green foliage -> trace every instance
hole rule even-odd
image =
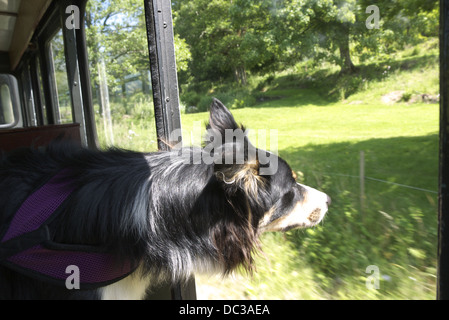
[[[401,100],[402,101],[406,102],[410,101],[411,97],[412,97],[412,93],[410,92],[406,92],[402,95]]]
[[[246,84],[247,71],[264,68],[274,62],[274,55],[270,49],[273,38],[271,34],[270,9],[272,1],[268,0],[249,1],[245,0],[230,1],[212,0],[199,0],[195,1],[178,1],[174,2],[175,31],[190,47],[192,59],[190,66],[190,71],[197,81],[234,77],[237,82]]]
[[[115,102],[110,102],[111,115],[110,124],[111,128],[109,128],[108,120],[104,115],[100,113],[100,107],[97,103],[94,106],[96,126],[99,140],[100,147],[105,148],[110,147],[110,141],[106,138],[108,130],[112,131],[114,139],[114,146],[126,149],[130,149],[145,152],[157,150],[157,142],[152,99],[145,97],[141,94],[138,94],[128,99],[127,103],[132,104],[132,108],[127,111],[125,107],[123,101]]]
[[[117,2],[111,1],[100,1],[94,0],[88,2],[87,6],[86,23],[86,35],[92,74],[98,74],[97,64],[103,59],[107,65],[109,78],[108,84],[112,87],[116,85],[115,80],[121,80],[126,74],[133,74],[145,68],[148,61],[148,47],[146,43],[146,33],[144,32],[143,7],[140,1],[136,0],[129,0]]]
[[[127,76],[138,74],[147,74],[149,69],[149,63],[148,48],[145,19],[144,14],[144,7],[141,0],[109,1],[92,0],[87,3],[86,18],[86,35],[90,66],[90,71],[93,78],[93,82],[94,88],[98,83],[98,63],[104,61],[107,68],[107,75],[108,85],[112,91],[116,87],[122,85],[126,80]],[[177,64],[178,72],[182,72],[187,70],[189,60],[191,59],[190,52],[184,39],[180,39],[178,35],[175,35],[175,46],[177,54]]]
[[[436,195],[377,182],[366,180],[366,195],[365,206],[361,209],[359,182],[353,168],[345,175],[338,175],[345,171],[342,166],[349,168],[357,165],[359,149],[365,151],[367,176],[389,177],[387,180],[423,186],[436,190],[436,180],[422,180],[428,173],[420,168],[422,161],[435,168],[430,175],[436,179],[436,158],[427,156],[437,151],[437,134],[425,136],[366,140],[352,144],[348,143],[335,143],[317,146],[312,145],[299,149],[293,153],[283,153],[288,158],[294,157],[304,167],[305,183],[309,185],[318,185],[332,195],[333,203],[339,206],[332,208],[323,225],[315,229],[307,230],[305,236],[300,232],[293,232],[288,236],[297,246],[303,255],[319,274],[325,275],[324,280],[362,276],[369,265],[377,265],[382,273],[390,277],[389,282],[381,285],[383,298],[395,294],[393,288],[403,281],[404,273],[398,272],[396,265],[416,268],[423,271],[436,265],[436,254],[433,249],[437,239],[437,222],[434,216],[436,209]],[[346,149],[345,156],[339,158],[340,164],[326,161],[326,155]],[[409,177],[411,168],[415,168],[415,180]],[[324,282],[323,286],[333,288],[333,284]],[[407,161],[407,168],[401,168],[403,161]],[[319,166],[327,166],[325,173]],[[385,150],[396,150],[386,154]],[[313,165],[309,159],[314,159]]]
[[[246,84],[247,73],[263,73],[282,70],[301,61],[310,59],[315,62],[326,61],[339,65],[343,73],[354,73],[356,69],[353,62],[358,59],[364,61],[380,55],[386,55],[401,49],[408,44],[415,44],[425,37],[436,36],[438,31],[438,1],[421,2],[413,0],[393,2],[385,0],[375,2],[380,12],[379,29],[368,29],[365,22],[370,15],[366,9],[373,1],[339,0],[246,0],[230,1],[216,0],[212,1],[196,0],[194,1],[175,1],[173,6],[175,18],[175,33],[185,40],[191,50],[190,71],[193,81],[233,79],[240,84]]]
[[[251,95],[251,91],[247,89],[243,88],[236,88],[234,89],[224,91],[226,92],[215,91],[209,95],[204,95],[200,97],[196,105],[195,112],[202,112],[207,111],[212,101],[213,96],[218,99],[231,109],[233,109],[253,106],[256,102],[256,98]],[[196,94],[194,98],[199,98]]]

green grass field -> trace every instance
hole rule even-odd
[[[238,273],[227,279],[197,275],[198,298],[245,299],[435,299],[437,251],[437,200],[438,164],[438,103],[404,102],[385,103],[381,97],[395,91],[402,91],[408,97],[438,94],[438,49],[436,40],[431,40],[415,48],[409,48],[384,61],[370,62],[359,66],[359,72],[352,76],[340,76],[333,66],[325,66],[305,73],[301,65],[270,77],[254,77],[250,94],[266,100],[232,110],[236,120],[254,131],[258,129],[278,129],[278,152],[298,174],[298,181],[324,191],[332,197],[332,204],[324,222],[312,229],[290,231],[284,234],[268,233],[262,236],[263,252],[257,257],[257,273],[252,277]],[[115,145],[143,151],[155,149],[154,121],[126,116],[113,122]],[[182,126],[186,145],[195,122],[201,121],[203,128],[208,120],[208,113],[182,114]],[[359,162],[361,150],[365,156],[365,195],[363,208],[360,195]],[[366,282],[372,274],[366,272],[368,266],[376,266],[379,271],[379,290],[367,289]],[[106,144],[99,129],[101,145]]]

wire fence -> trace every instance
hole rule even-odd
[[[364,179],[369,180],[375,181],[379,182],[398,186],[411,189],[430,193],[437,194],[439,193],[436,191],[418,187],[412,186],[407,185],[390,181],[385,180],[371,177],[368,176],[364,176]],[[356,179],[360,179],[362,177],[359,175],[350,175],[346,174],[323,172],[313,171],[311,172],[316,173],[323,174],[332,176],[339,176],[352,178]]]
[[[438,192],[434,190],[427,189],[408,185],[400,183],[385,180],[377,178],[371,177],[365,175],[365,155],[364,151],[360,151],[359,175],[354,175],[335,173],[326,173],[315,171],[311,172],[322,174],[337,176],[347,177],[357,179],[360,181],[361,201],[363,204],[364,192],[364,182],[367,180],[375,181],[378,182],[397,186],[414,190],[435,194],[438,194]]]

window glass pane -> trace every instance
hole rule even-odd
[[[9,124],[14,122],[14,118],[13,109],[9,87],[6,84],[2,84],[0,87],[0,124]]]
[[[72,113],[72,109],[69,88],[66,68],[66,64],[64,50],[64,45],[62,31],[61,29],[53,38],[50,43],[50,48],[52,56],[54,71],[54,79],[57,92],[58,111],[59,111],[58,123],[64,124],[65,123],[73,123]]]
[[[149,61],[143,3],[139,0],[132,0],[124,2],[114,2],[95,0],[90,0],[87,6],[86,19],[86,33],[92,85],[92,93],[99,141],[101,148],[113,145],[123,148],[143,151],[156,150],[157,144],[149,67]]]

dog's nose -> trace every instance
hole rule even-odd
[[[330,206],[332,201],[330,197],[327,195],[327,199],[326,201],[328,208]]]

